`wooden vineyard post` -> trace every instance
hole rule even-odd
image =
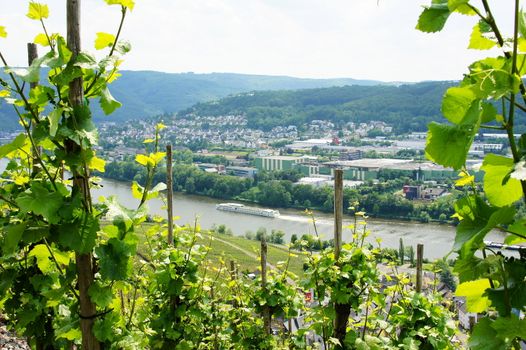
[[[335,248],[334,252],[336,264],[339,265],[339,259],[342,247],[342,236],[343,204],[343,170],[337,168],[334,173],[334,244]],[[334,332],[333,336],[339,340],[343,345],[346,334],[346,330],[351,308],[351,304],[346,304],[334,303],[335,312],[334,327]]]
[[[32,43],[27,43],[28,61],[28,67],[29,65],[30,67],[34,60],[38,58],[38,53],[36,44]],[[40,168],[35,160],[39,155],[42,151],[42,147],[37,147],[33,149],[33,165],[32,169],[33,173],[34,174],[38,173]],[[35,88],[38,84],[38,82],[34,82],[29,84],[31,89]]]
[[[265,235],[263,235],[261,239],[261,278],[262,284],[263,294],[266,295],[267,285],[267,244]],[[271,334],[271,317],[269,307],[266,303],[263,308],[263,313],[264,329],[266,334],[269,335]]]
[[[166,180],[167,188],[167,206],[168,228],[168,244],[172,246],[174,241],[173,232],[173,175],[172,152],[172,148],[171,144],[166,146],[167,168],[167,176]]]
[[[421,291],[422,293],[423,275],[423,267],[422,269],[423,263],[423,248],[424,248],[423,244],[418,244],[417,247],[417,251],[416,272],[416,292],[420,293]]]
[[[234,260],[230,260],[230,270],[231,280],[236,280],[237,278],[237,270],[235,265],[235,261]]]
[[[343,206],[343,169],[336,169],[334,172],[334,236],[335,256],[335,260],[338,261],[340,255],[342,244],[342,228]]]
[[[91,253],[75,253],[78,281],[80,316],[80,325],[82,336],[82,349],[87,350],[100,350],[100,344],[93,332],[93,325],[95,320],[96,310],[96,306],[91,300],[89,296],[88,291],[94,280],[93,257]],[[72,54],[73,63],[77,55],[81,52],[80,27],[81,0],[67,0],[67,45]],[[80,172],[76,169],[72,169],[73,174],[73,192],[77,191],[82,194],[86,207],[84,210],[91,212],[91,198],[89,186],[89,174],[86,167],[84,172]],[[72,80],[69,85],[69,97],[70,103],[74,110],[83,106],[84,100],[83,81],[81,76]],[[72,156],[80,156],[82,149],[72,140],[66,140],[66,153]]]

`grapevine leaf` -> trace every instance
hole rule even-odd
[[[76,57],[74,65],[83,69],[96,69],[98,68],[98,64],[94,56],[88,53],[82,52]]]
[[[470,185],[474,183],[475,179],[474,175],[470,175],[469,173],[463,171],[459,173],[459,177],[461,177],[455,182],[455,186],[462,187],[468,185]]]
[[[166,152],[157,152],[155,153],[151,153],[149,156],[149,157],[153,162],[154,165],[158,165],[165,157],[166,156]]]
[[[8,226],[5,230],[2,245],[3,255],[7,255],[15,253],[17,249],[18,245],[27,226],[26,222],[21,224],[13,225]]]
[[[50,192],[43,184],[36,182],[32,182],[31,188],[20,194],[15,200],[20,209],[26,212],[32,212],[37,215],[42,215],[50,223],[56,223],[59,221],[58,210],[62,206],[63,202],[62,194],[55,192]]]
[[[0,26],[0,37],[6,38],[7,37],[7,33],[4,26]]]
[[[98,32],[97,34],[96,32],[95,49],[97,50],[106,49],[104,48],[112,47],[115,42],[115,36],[112,34],[102,32]]]
[[[491,301],[492,305],[500,315],[506,316],[510,316],[510,308],[520,310],[526,305],[526,267],[523,261],[517,259],[515,260],[507,260],[504,266],[505,272],[507,276],[507,289],[503,288],[503,286],[496,288],[487,290],[487,295]]]
[[[145,189],[141,186],[135,181],[134,182],[133,180],[131,190],[132,188],[132,194],[134,198],[140,199],[142,198],[142,194],[144,190]]]
[[[16,151],[24,146],[26,142],[27,137],[26,137],[25,133],[21,133],[10,143],[0,146],[0,158],[3,158],[7,156],[11,153]]]
[[[49,121],[49,132],[50,136],[55,137],[57,132],[59,123],[62,116],[63,109],[59,108],[58,108],[51,111],[48,117]]]
[[[135,1],[133,0],[105,0],[105,2],[109,5],[120,5],[128,8],[131,10],[133,10],[135,3]]]
[[[483,105],[482,106],[481,123],[488,123],[496,119],[497,114],[497,110],[495,108],[492,104],[485,102],[481,104]]]
[[[526,339],[526,319],[521,320],[516,316],[512,314],[510,317],[500,317],[495,320],[491,326],[496,332],[498,338],[509,344],[513,339],[518,338]]]
[[[97,220],[93,218],[89,218],[85,223],[78,221],[71,223],[62,224],[58,229],[58,242],[65,247],[73,250],[79,253],[88,253],[95,247],[97,234],[99,229],[99,225]]]
[[[475,130],[469,126],[453,126],[431,122],[428,127],[429,128],[426,145],[426,156],[431,160],[446,167],[451,167],[458,171],[465,163],[468,152],[473,141]]]
[[[419,17],[416,29],[425,32],[430,33],[437,32],[442,30],[451,12],[449,10],[446,6],[430,6],[432,7],[425,8]]]
[[[471,335],[468,342],[469,348],[475,350],[484,350],[505,349],[506,347],[502,340],[498,338],[495,330],[492,326],[492,321],[486,317],[479,320],[479,321],[475,326]]]
[[[443,99],[442,104],[442,112],[446,118],[450,121],[455,124],[460,124],[466,114],[470,108],[472,104],[477,98],[474,92],[468,87],[450,87],[446,92]]]
[[[116,337],[113,327],[114,328],[117,323],[118,325],[121,320],[116,312],[110,312],[110,313],[101,318],[97,318],[93,327],[93,332],[97,339],[101,341],[110,342]]]
[[[30,2],[29,5],[28,13],[25,15],[29,18],[35,20],[41,20],[45,18],[48,18],[49,14],[49,9],[47,5],[33,2]]]
[[[479,23],[477,23],[473,28],[472,34],[471,34],[468,48],[472,49],[481,50],[487,50],[493,48],[493,47],[498,44],[494,41],[483,36],[480,27]]]
[[[114,99],[110,92],[108,88],[107,87],[102,90],[100,101],[100,103],[101,107],[106,115],[108,115],[112,113],[118,108],[122,106],[122,104]]]
[[[149,164],[153,162],[152,161],[147,155],[141,154],[137,154],[136,157],[135,161],[140,164],[144,166],[146,166],[151,165]]]
[[[100,307],[105,308],[110,305],[113,299],[113,294],[111,288],[100,285],[100,283],[93,283],[90,287],[88,293],[92,301]]]
[[[455,296],[465,297],[467,302],[467,309],[469,312],[480,313],[486,311],[490,305],[490,302],[488,298],[484,296],[486,289],[490,288],[490,284],[488,279],[480,279],[478,280],[465,282],[460,284],[457,288],[455,292]]]
[[[519,32],[522,38],[526,38],[526,13],[521,9],[518,16],[519,20]]]
[[[105,164],[106,164],[105,160],[95,156],[93,157],[92,157],[89,164],[89,168],[97,171],[103,173],[105,172]]]
[[[17,76],[24,81],[30,83],[35,83],[39,81],[40,75],[40,67],[39,67],[32,65],[28,68],[12,68],[6,69],[6,73],[11,73]]]
[[[70,322],[66,323],[63,327],[59,328],[55,331],[56,337],[58,339],[65,339],[71,341],[77,340],[81,339],[82,334],[79,328],[78,321],[74,322]]]
[[[107,243],[96,248],[96,253],[99,258],[100,268],[100,273],[102,278],[109,281],[124,280],[128,275],[131,270],[132,266],[130,259],[132,251],[128,245],[122,241],[115,238],[110,238]]]
[[[509,176],[514,167],[513,159],[493,154],[488,154],[485,158],[481,169],[485,171],[484,180],[484,190],[487,197],[491,204],[501,207],[511,204],[522,198],[522,189],[520,181]]]
[[[47,37],[46,34],[42,33],[41,33],[36,36],[35,37],[33,41],[36,44],[38,44],[45,47],[50,45]]]
[[[508,232],[513,233],[517,234],[516,235],[512,234],[506,237],[506,238],[504,242],[507,244],[511,245],[526,242],[526,238],[522,238],[526,236],[526,219],[524,219],[514,223],[509,226],[508,227]]]
[[[53,264],[50,259],[51,255],[49,251],[46,246],[47,245],[42,244],[38,244],[29,252],[28,257],[35,257],[37,261],[37,267],[41,270],[43,274],[47,274],[53,272]]]
[[[513,221],[515,211],[514,207],[501,207],[503,208],[490,207],[479,197],[465,197],[458,200],[455,204],[455,209],[463,218],[457,227],[457,233],[455,239],[454,250],[460,250],[463,257],[470,256],[477,249],[483,246],[483,241],[488,232],[499,225],[507,224]]]
[[[469,0],[449,0],[448,3],[448,7],[451,12],[457,12],[466,15],[471,16],[476,15],[476,13],[469,5]]]
[[[160,182],[154,187],[150,190],[147,196],[147,198],[148,200],[156,198],[159,196],[159,192],[165,190],[166,190],[167,187],[165,183]]]

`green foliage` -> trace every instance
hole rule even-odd
[[[526,261],[523,253],[518,257],[510,257],[486,248],[484,240],[489,231],[497,229],[506,234],[505,242],[521,242],[524,238],[522,227],[525,215],[516,209],[518,200],[525,200],[526,182],[521,173],[525,154],[521,151],[523,136],[517,141],[515,136],[517,116],[516,109],[523,109],[526,104],[524,94],[526,90],[522,78],[525,72],[521,63],[523,59],[524,24],[523,13],[516,8],[513,12],[517,26],[513,37],[505,37],[495,22],[488,1],[483,1],[483,9],[477,9],[469,0],[459,1],[449,1],[447,7],[440,1],[433,1],[429,9],[424,10],[417,27],[425,31],[436,31],[442,29],[443,21],[429,14],[430,9],[440,7],[444,17],[454,11],[467,15],[478,15],[479,21],[475,25],[471,34],[469,48],[483,50],[497,46],[503,49],[503,55],[482,59],[470,65],[469,72],[457,87],[450,88],[444,97],[442,108],[445,117],[455,125],[430,124],[426,149],[426,155],[437,163],[457,169],[463,168],[473,136],[482,128],[497,128],[506,132],[512,157],[493,154],[486,155],[481,169],[485,172],[483,183],[484,193],[478,193],[474,186],[455,203],[455,217],[460,219],[453,249],[459,254],[455,267],[461,283],[455,293],[466,298],[468,311],[486,314],[475,327],[469,341],[470,349],[518,349],[520,341],[524,339],[524,322],[514,315],[526,311],[526,300],[523,296],[526,289]],[[463,171],[457,185],[468,186],[474,181]],[[493,100],[501,100],[501,115],[489,102]]]
[[[248,126],[265,130],[269,130],[276,126],[294,125],[301,127],[313,120],[320,119],[329,120],[339,125],[349,122],[359,123],[374,120],[381,120],[394,126],[396,132],[423,131],[430,121],[438,120],[440,116],[440,98],[451,83],[437,82],[427,82],[414,84],[397,86],[350,86],[292,91],[259,91],[227,97],[217,101],[205,103],[199,103],[178,114],[190,118],[194,115],[214,115],[245,114],[248,120]],[[415,98],[420,102],[415,104]]]

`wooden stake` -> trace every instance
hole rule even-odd
[[[27,43],[28,59],[28,64],[30,67],[34,60],[38,58],[38,53],[36,44],[32,43]],[[32,150],[33,154],[33,163],[32,170],[33,174],[37,174],[40,170],[40,166],[39,166],[37,161],[36,160],[38,156],[38,155],[42,154],[42,147],[36,147],[36,148]],[[38,86],[38,82],[32,82],[34,83],[30,83],[30,88],[32,89]]]
[[[34,60],[38,58],[37,46],[33,43],[27,43],[28,57],[28,65],[30,66],[33,62]],[[30,83],[30,87],[33,88],[37,86],[38,84],[38,82],[33,82],[35,83]]]
[[[234,260],[230,260],[230,273],[232,281],[237,279],[237,273],[235,264]]]
[[[342,228],[343,206],[343,170],[337,168],[334,172],[334,236],[335,256],[336,262],[339,258],[342,246]]]
[[[261,266],[262,288],[266,296],[267,282],[267,245],[265,236],[263,235],[261,239]],[[269,308],[268,304],[263,307],[263,311],[264,329],[266,334],[269,335],[271,334],[271,317]]]
[[[416,292],[419,292],[418,293],[422,292],[423,274],[423,267],[422,269],[423,263],[423,248],[424,248],[423,244],[418,244],[417,247],[417,252],[416,273]]]
[[[80,325],[82,336],[82,349],[87,350],[100,350],[100,344],[93,332],[93,325],[95,320],[96,310],[96,306],[91,300],[89,296],[88,291],[94,280],[93,258],[91,253],[84,254],[76,254],[76,263],[78,279],[79,300],[80,310]],[[69,49],[72,53],[72,60],[74,61],[77,55],[81,52],[80,26],[81,0],[67,0],[67,44]],[[74,170],[73,175],[73,192],[77,191],[82,194],[87,205],[86,210],[91,210],[91,197],[89,187],[89,173],[80,173]],[[83,105],[83,82],[81,77],[73,80],[69,85],[69,98],[71,106],[75,109]],[[66,153],[73,155],[80,155],[81,149],[73,140],[66,140]]]
[[[174,238],[173,235],[173,176],[172,153],[172,148],[171,144],[166,146],[167,160],[167,177],[166,181],[167,185],[167,199],[168,205],[167,204],[168,227],[168,244],[173,245]]]

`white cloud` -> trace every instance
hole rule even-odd
[[[131,41],[133,49],[121,68],[139,70],[155,70],[171,72],[233,72],[311,77],[350,77],[368,79],[407,81],[460,79],[471,61],[486,54],[466,49],[471,28],[477,19],[453,15],[442,33],[428,34],[417,32],[414,28],[422,5],[429,1],[381,0],[228,0],[138,0],[136,7],[126,20],[122,37]],[[6,25],[10,38],[0,41],[0,49],[13,65],[24,65],[26,58],[24,42],[31,41],[40,30],[38,24],[25,18],[26,1],[0,0],[0,25]],[[92,51],[95,31],[115,32],[119,18],[119,7],[107,7],[102,0],[83,0],[83,47]],[[65,0],[49,0],[51,15],[49,26],[51,31],[64,31]],[[514,5],[512,0],[494,1],[497,19],[502,21],[508,31],[512,20],[507,17]]]

